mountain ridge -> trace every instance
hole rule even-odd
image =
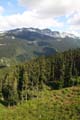
[[[47,28],[47,29],[30,28],[16,28],[18,29],[14,29],[10,30],[0,33],[0,59],[4,58],[19,61],[22,61],[29,60],[35,57],[42,56],[42,55],[49,56],[55,54],[57,53],[55,52],[61,52],[71,49],[80,48],[80,39],[79,37],[74,35],[75,34],[65,33],[66,32],[61,33],[57,31],[51,31],[51,30]]]
[[[56,38],[60,37],[64,38],[65,37],[69,37],[76,38],[74,37],[80,38],[78,35],[73,34],[69,32],[66,32],[54,31],[48,28],[41,29],[37,28],[35,28],[29,27],[31,28],[21,27],[23,28],[18,28],[10,30],[7,30],[7,32],[6,31],[1,33],[5,33],[12,32],[16,31],[17,33],[17,31],[21,32],[26,30],[31,32],[35,32],[49,36],[54,37],[58,37]]]

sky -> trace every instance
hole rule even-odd
[[[79,35],[80,31],[80,0],[0,0],[0,31],[3,31],[16,28],[26,27],[29,28],[27,27],[41,28],[39,29],[49,28],[53,30],[74,33]]]

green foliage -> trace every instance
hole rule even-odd
[[[37,59],[34,59],[28,62],[14,66],[3,68],[0,69],[0,120],[10,120],[59,120],[80,120],[80,49],[76,49],[78,50],[71,50],[67,52],[61,53],[54,56],[49,57],[45,57],[43,56]],[[3,105],[7,105],[9,107],[7,107]],[[70,87],[68,88],[63,88],[65,87]]]
[[[79,81],[80,75],[80,49],[75,49],[77,50],[70,50],[67,52],[60,53],[50,57],[45,57],[43,56],[37,59],[34,59],[29,62],[23,64],[15,65],[17,66],[12,66],[9,71],[5,74],[0,83],[1,85],[2,96],[5,102],[6,102],[12,105],[17,104],[24,101],[24,100],[28,100],[32,98],[37,97],[33,91],[38,91],[38,92],[44,89],[45,87],[43,86],[47,86],[51,89],[60,89],[64,87],[69,87],[73,86],[78,85],[80,84],[80,79]]]
[[[76,87],[66,88],[65,89],[57,90],[45,90],[38,92],[38,98],[33,99],[23,103],[23,104],[18,105],[13,107],[7,108],[0,104],[0,120],[6,120],[7,117],[7,120],[23,120],[21,119],[26,120],[80,120],[80,86]]]

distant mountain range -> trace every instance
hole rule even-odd
[[[57,31],[52,31],[49,29],[44,29],[40,30],[42,29],[32,28],[18,28],[16,29],[10,30],[5,32],[1,32],[0,35],[0,57],[1,61],[0,62],[4,60],[4,62],[6,58],[6,60],[23,61],[28,60],[35,57],[39,56],[44,55],[48,56],[56,53],[57,52],[61,52],[66,50],[71,49],[79,48],[80,46],[80,39],[79,37],[74,35],[74,34],[67,33],[65,32],[61,33]]]

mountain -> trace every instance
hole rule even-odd
[[[10,35],[12,34],[18,37],[21,37],[23,38],[28,37],[27,34],[37,35],[36,34],[40,37],[42,35],[45,37],[46,36],[54,38],[67,38],[65,37],[71,38],[75,38],[73,39],[78,38],[79,38],[79,37],[73,34],[64,32],[61,33],[57,31],[52,31],[49,29],[45,29],[31,28],[18,28],[16,29],[10,30],[6,32],[9,36]],[[25,34],[26,33],[26,36]],[[21,33],[21,36],[20,35]],[[24,35],[25,36],[23,36],[23,35]]]
[[[73,34],[67,33],[65,32],[61,33],[57,31],[51,31],[50,29],[46,29],[30,28],[19,28],[11,30],[10,30],[3,32],[0,33],[0,63],[2,63],[6,62],[6,58],[8,62],[9,60],[18,61],[23,61],[39,56],[44,55],[48,56],[56,53],[57,52],[61,52],[66,50],[71,49],[79,48],[80,46],[80,38],[76,36]]]

